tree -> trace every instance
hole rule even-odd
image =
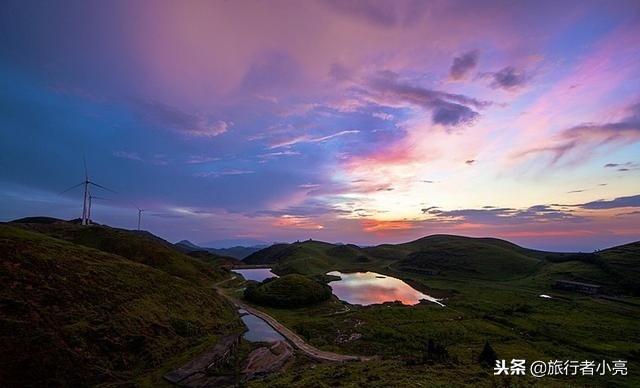
[[[493,367],[498,357],[496,353],[489,343],[490,342],[486,341],[484,347],[479,356],[478,360],[483,366],[488,367]]]

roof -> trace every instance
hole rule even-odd
[[[571,284],[572,285],[588,287],[602,287],[599,285],[586,283],[573,281],[565,280],[558,280],[557,283]]]

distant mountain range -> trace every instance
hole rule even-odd
[[[237,246],[226,248],[210,248],[197,245],[187,240],[182,240],[174,245],[183,252],[204,251],[218,255],[231,257],[240,260],[268,246],[268,244],[263,244],[251,246]]]

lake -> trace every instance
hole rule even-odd
[[[329,275],[338,276],[342,279],[335,281],[328,282],[334,293],[338,298],[351,304],[363,305],[382,304],[380,303],[399,301],[406,305],[414,305],[420,303],[420,300],[426,300],[444,306],[439,300],[433,297],[416,290],[403,281],[393,277],[370,272],[342,273],[338,271],[333,271],[326,274]]]
[[[245,312],[241,317],[242,320],[249,330],[244,333],[244,337],[247,341],[254,342],[274,342],[284,340],[284,337],[263,320],[257,316],[249,314]],[[244,310],[241,310],[241,314],[243,314]]]
[[[256,281],[261,282],[267,278],[278,277],[278,276],[271,272],[271,268],[248,268],[246,269],[232,269],[232,271],[241,275],[247,280],[252,280]]]

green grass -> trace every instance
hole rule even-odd
[[[249,382],[249,386],[294,387],[402,387],[433,386],[640,386],[640,377],[636,371],[640,356],[640,301],[628,284],[637,284],[640,244],[630,244],[583,256],[529,250],[501,240],[438,235],[403,244],[363,248],[312,241],[277,245],[251,255],[247,264],[270,263],[277,274],[300,274],[319,279],[325,272],[367,270],[401,278],[425,293],[444,298],[445,308],[430,303],[412,307],[392,304],[363,307],[347,306],[334,297],[311,306],[290,309],[258,306],[320,349],[341,353],[378,356],[373,362],[319,363],[298,355],[293,366],[277,374]],[[241,327],[234,308],[214,292],[212,285],[230,275],[222,267],[233,262],[210,255],[191,257],[175,249],[171,244],[152,235],[98,226],[84,227],[64,223],[0,225],[0,347],[14,350],[0,354],[0,385],[107,385],[168,386],[160,377],[213,344],[222,335]],[[476,361],[487,339],[500,358],[535,360],[629,360],[629,376],[579,377],[566,378],[496,377]],[[555,290],[551,285],[560,278],[599,283],[612,291],[618,299],[608,299]],[[280,288],[274,280],[263,285],[271,296],[288,297],[302,293],[295,285],[314,281],[298,275],[290,275]],[[445,348],[447,356],[436,360],[425,356],[429,340]],[[238,279],[223,284],[229,293],[241,298],[246,283]],[[418,273],[415,269],[434,269],[435,276]],[[553,299],[540,299],[539,294],[552,294]]]
[[[331,288],[325,284],[314,280],[302,275],[294,274],[291,274],[280,277],[267,279],[260,284],[250,283],[244,293],[244,297],[248,300],[261,305],[283,308],[296,308],[316,304],[332,297]]]
[[[196,282],[207,282],[221,279],[227,276],[226,272],[187,255],[179,251],[170,243],[147,232],[132,231],[96,225],[84,226],[64,222],[66,223],[42,224],[11,224],[13,225],[77,244],[124,257],[130,260],[144,264],[184,279]]]
[[[273,268],[286,268],[302,273],[317,273],[327,270],[346,270],[359,267],[404,279],[424,292],[445,297],[446,309],[429,303],[412,307],[390,304],[364,307],[352,306],[346,312],[343,304],[334,298],[319,305],[300,309],[262,308],[318,348],[345,354],[375,355],[381,358],[377,361],[344,365],[324,364],[312,367],[305,365],[255,383],[273,386],[454,386],[465,385],[488,386],[640,386],[640,375],[632,371],[640,360],[640,328],[637,324],[640,308],[637,297],[627,295],[614,300],[555,290],[552,285],[561,278],[600,283],[624,296],[625,291],[614,286],[621,278],[637,279],[638,243],[610,249],[589,257],[528,250],[504,241],[492,239],[474,239],[452,236],[433,236],[407,244],[385,245],[357,250],[343,246],[325,248],[314,246],[320,253],[314,256],[311,249],[297,247],[291,256],[280,256]],[[535,379],[528,377],[497,378],[479,366],[477,357],[487,339],[501,358],[534,360],[629,360],[629,376],[565,377]],[[419,359],[430,339],[446,347],[449,357],[446,361],[420,363]],[[415,252],[423,253],[424,268],[440,269],[436,276],[406,271],[407,259],[416,258]],[[346,255],[343,259],[327,254],[339,249]],[[369,262],[354,262],[361,252]],[[540,299],[539,294],[551,294],[553,299]]]
[[[154,267],[128,258],[15,227],[0,224],[0,284],[0,348],[5,349],[0,356],[0,386],[82,386],[98,384],[121,384],[162,369],[165,364],[194,348],[211,342],[220,335],[241,328],[235,309],[212,289],[204,286],[210,274],[179,277],[171,266]]]

